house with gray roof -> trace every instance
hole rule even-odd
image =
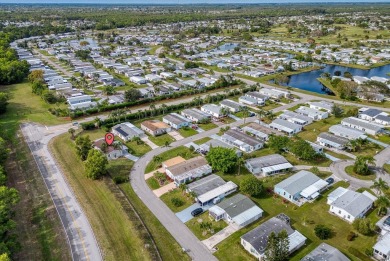
[[[205,158],[201,156],[197,156],[199,157],[192,158],[166,168],[166,173],[174,182],[178,187],[180,184],[184,184],[193,180],[212,173],[212,168],[207,162]]]
[[[242,107],[246,107],[246,106],[232,100],[226,99],[222,101],[221,100],[220,104],[222,108],[227,108],[232,113],[236,113],[242,110]]]
[[[202,178],[187,185],[187,192],[192,192],[196,194],[197,196],[200,195],[204,194],[208,192],[225,184],[226,184],[226,181],[225,181],[219,176],[215,174],[210,175]]]
[[[308,102],[309,107],[316,110],[323,110],[329,112],[327,113],[331,113],[333,108],[334,104],[333,102],[323,101],[317,101],[313,102]]]
[[[389,261],[390,259],[390,232],[389,232],[384,235],[380,236],[377,242],[373,247],[373,254],[374,258],[378,260]]]
[[[219,118],[226,116],[227,115],[224,115],[221,109],[222,109],[222,107],[214,104],[206,104],[201,107],[201,111],[212,116],[212,117]]]
[[[261,88],[258,92],[266,96],[270,97],[274,99],[280,99],[284,97],[287,98],[291,95],[290,92],[277,89],[265,88]]]
[[[313,119],[309,117],[303,115],[290,111],[287,110],[277,117],[280,119],[286,120],[295,124],[301,125],[304,126],[312,123],[313,121]]]
[[[354,117],[350,117],[343,119],[341,122],[342,125],[355,129],[363,131],[368,134],[372,135],[376,135],[382,132],[384,128],[384,126],[383,125],[361,119]]]
[[[341,150],[345,149],[349,141],[347,138],[340,137],[326,132],[322,132],[324,133],[320,133],[317,138],[317,142],[322,146],[330,148],[333,148]]]
[[[302,131],[302,125],[301,125],[287,121],[288,120],[281,119],[277,118],[279,119],[275,119],[269,126],[271,128],[287,134],[289,135],[293,135]]]
[[[361,108],[359,111],[359,113],[358,118],[372,122],[374,122],[385,126],[390,125],[390,118],[389,114],[380,110],[371,108]]]
[[[328,186],[328,183],[309,171],[302,170],[297,173],[279,183],[274,186],[274,192],[284,198],[299,206],[309,200],[312,200],[318,197],[323,190]]]
[[[285,214],[280,214],[277,216],[271,218],[252,230],[242,236],[241,237],[241,244],[244,248],[249,253],[254,256],[259,260],[263,259],[267,248],[268,240],[269,235],[273,232],[277,234],[284,230],[287,232],[289,241],[289,252],[290,254],[300,248],[304,245],[306,241],[306,237],[296,230],[291,227],[289,218]]]
[[[244,95],[251,98],[257,100],[258,104],[264,104],[269,98],[268,96],[261,94],[258,92],[248,92]]]
[[[190,120],[176,113],[171,113],[163,117],[163,122],[167,124],[173,128],[177,130],[183,127],[188,127],[190,124]]]
[[[328,199],[326,203],[330,205],[330,213],[334,214],[347,221],[351,223],[357,218],[363,218],[367,212],[371,209],[373,205],[376,200],[376,197],[366,191],[362,193],[357,192],[340,187],[328,195]]]
[[[255,175],[259,175],[268,176],[284,172],[291,170],[293,167],[284,157],[278,154],[271,154],[273,155],[268,155],[266,156],[249,159],[245,161],[245,165],[248,170],[253,174]]]
[[[212,139],[199,146],[200,152],[204,153],[205,154],[209,152],[211,148],[220,147],[231,149],[235,149],[236,151],[237,156],[241,157],[243,153],[242,152],[240,149],[236,149],[234,146],[222,141],[219,139]]]
[[[251,123],[250,123],[246,126],[242,128],[243,131],[250,134],[263,141],[267,141],[269,137],[269,135],[273,134],[279,136],[283,136],[284,134],[278,131],[267,127],[267,126],[253,122]]]
[[[257,139],[237,129],[231,129],[227,131],[220,137],[222,141],[231,145],[243,151],[248,153],[251,152],[258,150],[262,148],[264,144],[264,142]]]
[[[326,243],[322,243],[312,251],[301,260],[302,261],[348,261],[351,260],[340,251],[336,248]]]
[[[208,120],[211,118],[211,115],[204,112],[198,109],[194,108],[190,109],[186,109],[181,112],[181,115],[196,123]]]
[[[238,194],[226,199],[214,206],[209,209],[209,214],[215,221],[224,220],[228,223],[234,223],[241,227],[243,227],[261,218],[264,211],[255,204],[252,200],[242,194]]]
[[[126,142],[131,140],[135,137],[141,137],[145,136],[144,132],[140,129],[134,125],[129,122],[125,122],[120,124],[115,125],[112,129],[112,133],[116,136],[117,136]]]
[[[312,118],[314,121],[321,120],[325,119],[329,117],[329,113],[325,111],[317,110],[309,107],[303,106],[302,106],[296,110],[295,111],[296,113]]]
[[[242,96],[240,97],[239,98],[239,103],[245,104],[251,106],[262,106],[266,103],[264,102],[266,101],[257,99],[247,96]]]
[[[362,131],[355,129],[339,124],[335,125],[334,125],[329,128],[329,132],[337,136],[345,138],[349,140],[364,139],[368,138],[367,137],[364,131]]]

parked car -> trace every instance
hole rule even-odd
[[[326,181],[329,185],[330,184],[334,183],[334,179],[333,178],[330,178],[326,179]]]
[[[191,212],[192,217],[193,215],[194,217],[199,215],[203,213],[203,208],[198,208],[194,210]]]

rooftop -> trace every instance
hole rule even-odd
[[[340,251],[336,248],[325,243],[321,243],[320,245],[302,259],[302,261],[348,261],[351,260],[347,257]]]

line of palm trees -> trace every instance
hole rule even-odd
[[[374,183],[371,187],[371,188],[376,190],[379,195],[376,201],[375,200],[375,205],[378,209],[378,215],[385,215],[387,214],[387,210],[390,206],[390,202],[389,198],[385,195],[385,192],[388,191],[389,187],[389,186],[386,181],[381,178],[378,178],[380,179],[374,181]]]

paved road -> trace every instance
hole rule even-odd
[[[32,123],[21,124],[22,132],[36,162],[50,194],[55,206],[67,236],[68,243],[69,243],[73,260],[97,261],[102,260],[101,252],[87,218],[83,212],[73,193],[71,188],[65,179],[48,149],[48,144],[51,139],[56,136],[67,131],[67,126],[58,126],[50,128],[46,128]]]
[[[73,76],[73,74],[65,69],[61,66],[51,60],[50,59],[48,56],[42,54],[38,51],[37,50],[33,50],[33,53],[53,67],[61,72],[66,76],[71,77]]]

